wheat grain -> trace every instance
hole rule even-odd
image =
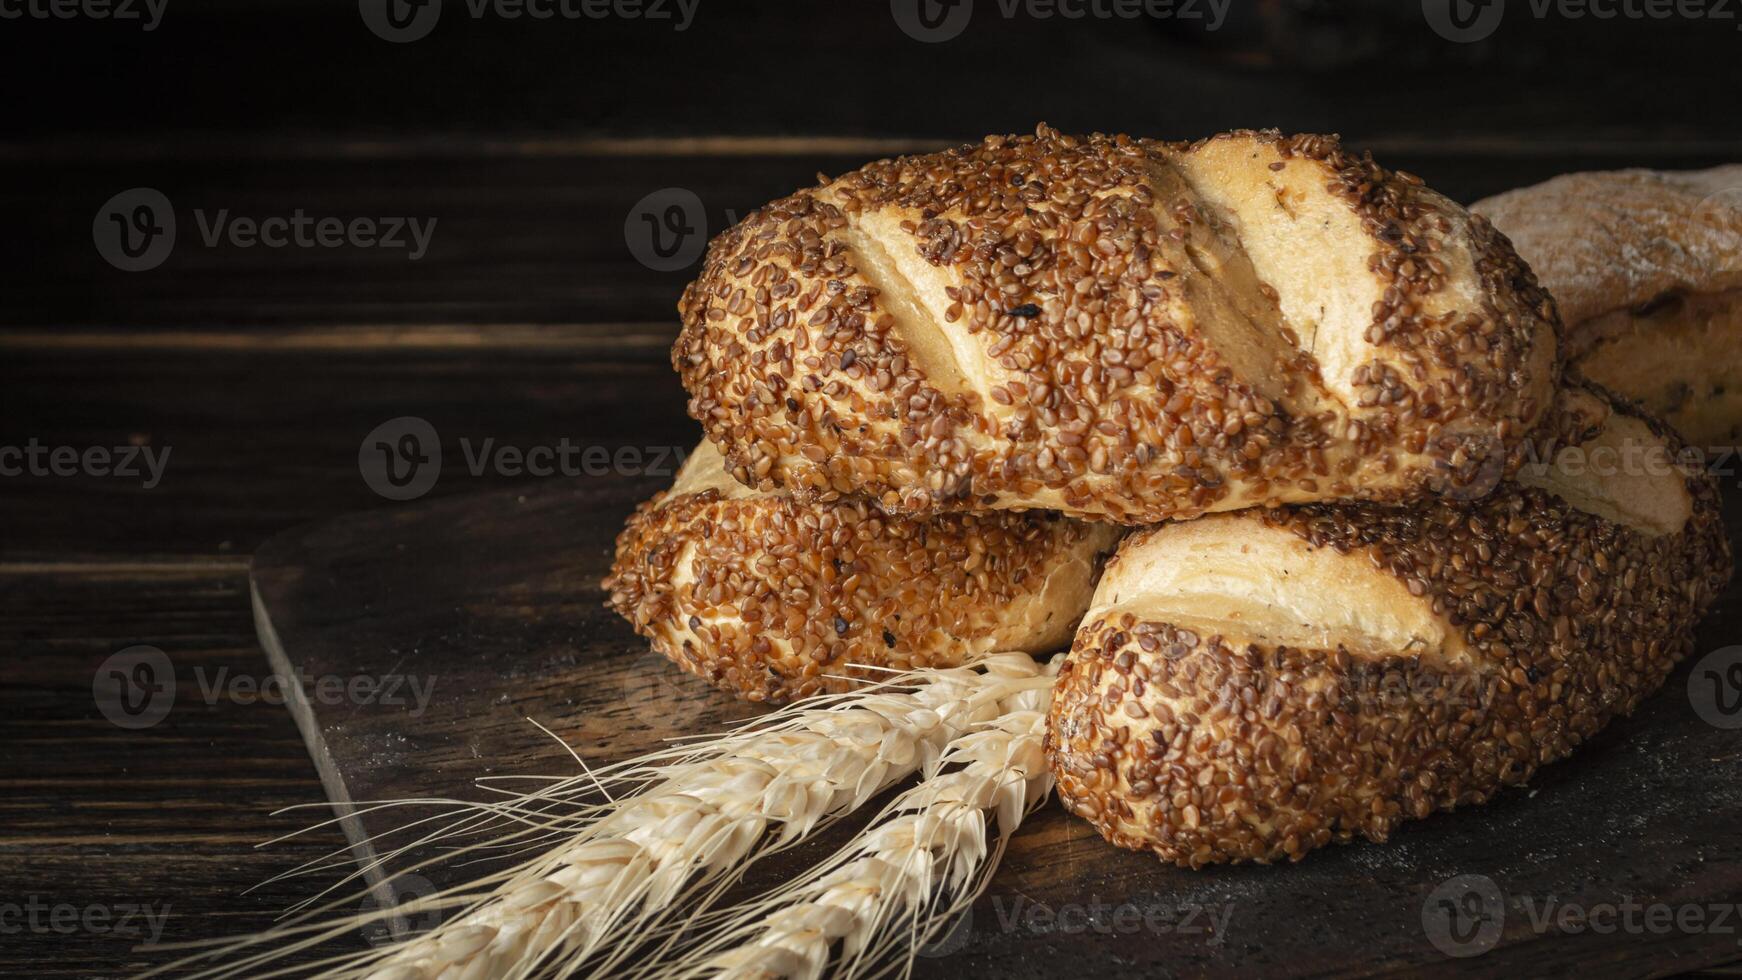
[[[754,860],[791,845],[859,808],[875,794],[917,772],[935,773],[952,741],[996,721],[1050,689],[1050,677],[1026,654],[997,654],[968,667],[914,672],[856,692],[803,701],[709,740],[690,743],[495,802],[462,805],[462,820],[391,853],[383,861],[452,833],[477,833],[504,821],[518,829],[502,838],[463,849],[562,842],[518,867],[381,912],[315,922],[336,903],[224,952],[267,946],[204,970],[198,976],[284,976],[308,971],[281,965],[288,953],[309,949],[390,914],[417,915],[432,909],[458,911],[426,935],[380,949],[332,957],[315,965],[323,977],[395,980],[613,974],[642,940],[659,934],[679,911],[700,915]],[[605,803],[577,802],[602,793]],[[200,955],[163,968],[186,966]],[[562,803],[573,812],[552,813]]]
[[[984,890],[1009,838],[1027,814],[1047,798],[1053,785],[1042,748],[1050,689],[1027,692],[1005,715],[953,741],[927,778],[899,796],[857,838],[812,871],[761,898],[722,912],[706,939],[668,961],[643,964],[630,975],[637,980],[667,980],[716,974],[733,977],[854,977],[891,968],[901,950],[912,953],[932,941]],[[996,823],[996,837],[988,839],[988,823]]]

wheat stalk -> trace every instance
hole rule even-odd
[[[458,804],[460,819],[382,857],[383,864],[416,847],[455,835],[485,833],[506,822],[514,831],[461,850],[557,845],[509,870],[381,912],[308,922],[339,906],[335,901],[293,922],[219,952],[266,946],[195,975],[270,977],[318,971],[322,976],[382,980],[597,975],[617,973],[623,959],[649,936],[676,935],[670,917],[687,909],[693,922],[756,859],[798,842],[858,808],[877,793],[917,772],[935,773],[952,742],[1045,695],[1052,679],[1024,654],[997,654],[964,668],[919,670],[855,692],[804,701],[707,740],[682,745],[495,802]],[[313,948],[391,915],[416,915],[432,909],[458,911],[425,935],[382,949],[338,955],[298,967],[282,965],[288,954]],[[160,972],[210,958],[205,953],[161,968]],[[602,793],[605,803],[576,802]]]
[[[892,968],[893,955],[904,948],[909,956],[939,935],[986,887],[1012,832],[1050,794],[1052,783],[1042,748],[1050,690],[1038,690],[982,730],[963,735],[948,747],[936,771],[900,796],[844,849],[809,873],[755,901],[728,910],[708,938],[669,962],[645,964],[631,975],[637,980],[670,980],[700,976],[821,978],[833,961],[832,977],[856,977]],[[996,838],[988,840],[988,821],[996,823]]]

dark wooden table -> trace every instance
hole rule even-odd
[[[1464,200],[1571,169],[1640,165],[1689,167],[1742,158],[1740,34],[1716,24],[1510,23],[1484,45],[1447,45],[1410,17],[1362,31],[1272,39],[1244,12],[1218,37],[1116,22],[1000,18],[986,2],[970,30],[949,44],[920,44],[900,34],[885,3],[703,6],[688,31],[626,20],[574,23],[468,21],[454,9],[425,41],[391,46],[366,32],[352,3],[231,6],[190,0],[148,34],[110,22],[0,22],[0,77],[10,94],[7,141],[0,145],[0,447],[146,447],[170,453],[161,483],[120,476],[0,476],[0,928],[6,903],[39,910],[26,928],[0,931],[0,976],[119,976],[159,960],[129,952],[145,936],[55,915],[54,908],[165,911],[165,942],[258,929],[307,890],[296,882],[244,889],[343,843],[336,832],[258,851],[255,844],[306,825],[319,810],[273,816],[275,808],[324,802],[291,716],[270,698],[184,696],[162,722],[136,731],[110,722],[93,696],[93,676],[112,653],[141,643],[164,651],[183,690],[270,672],[255,638],[246,588],[250,554],[270,534],[351,510],[403,506],[374,493],[358,472],[359,443],[384,420],[419,415],[439,429],[448,463],[431,496],[483,492],[536,478],[465,470],[459,439],[514,445],[674,446],[696,437],[666,355],[687,267],[650,269],[626,240],[646,196],[675,186],[694,193],[709,232],[777,194],[871,158],[1049,123],[1185,137],[1242,124],[1335,131]],[[207,246],[197,216],[394,216],[436,220],[427,254],[413,262],[402,249]],[[158,269],[128,273],[109,266],[93,246],[93,216],[114,193],[154,187],[174,203],[177,246]]]

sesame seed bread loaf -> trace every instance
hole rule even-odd
[[[615,565],[604,585],[611,605],[662,653],[691,673],[749,700],[774,702],[849,687],[848,676],[875,676],[851,665],[902,668],[957,665],[973,654],[1009,650],[1039,653],[1066,647],[1090,601],[1103,556],[1115,545],[1121,529],[1042,514],[942,515],[932,519],[889,517],[864,500],[805,506],[781,495],[747,489],[726,475],[720,453],[705,442],[687,460],[671,490],[640,506],[618,538]]]
[[[1655,690],[1692,645],[1692,626],[1729,579],[1730,559],[1713,480],[1663,427],[1615,410],[1588,390],[1566,394],[1559,450],[1479,502],[1394,508],[1368,504],[1319,505],[1213,516],[1133,534],[1111,560],[1056,686],[1046,747],[1062,800],[1114,843],[1193,868],[1214,862],[1294,859],[1327,842],[1386,838],[1401,820],[1486,800],[1502,786],[1521,783]]]
[[[680,304],[684,324],[672,358],[691,396],[690,407],[741,482],[819,502],[866,495],[893,512],[1045,508],[1095,520],[1140,524],[1256,505],[1352,498],[1400,499],[1484,480],[1548,409],[1558,377],[1555,311],[1526,268],[1489,224],[1419,183],[1343,150],[1334,137],[1235,132],[1187,145],[1105,136],[1071,137],[1043,127],[1034,136],[1002,137],[931,155],[884,160],[767,205],[718,237]]]
[[[1557,302],[1566,325],[1568,357],[1584,375],[1634,400],[1669,423],[1693,444],[1713,451],[1742,441],[1742,164],[1690,172],[1635,170],[1571,174],[1486,199],[1472,206],[1509,237]]]

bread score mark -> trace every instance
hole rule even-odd
[[[1108,566],[1085,622],[1110,621],[1127,612],[1141,621],[1162,622],[1239,642],[1260,642],[1309,649],[1341,649],[1353,656],[1377,659],[1405,654],[1441,666],[1482,669],[1462,638],[1424,599],[1413,595],[1394,577],[1375,567],[1369,555],[1315,547],[1287,529],[1262,525],[1240,515],[1212,515],[1192,522],[1166,526],[1133,540]]]

